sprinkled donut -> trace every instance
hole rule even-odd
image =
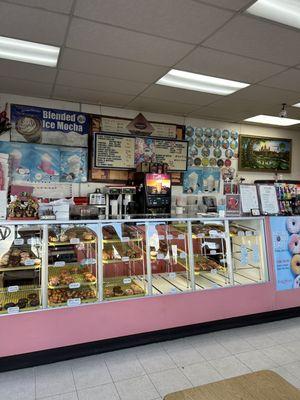
[[[300,254],[297,254],[293,256],[291,260],[291,268],[292,272],[296,275],[300,275]]]
[[[286,227],[289,233],[294,234],[294,233],[298,233],[300,230],[300,218],[298,217],[288,217],[286,223]]]
[[[296,234],[292,234],[290,237],[288,245],[289,251],[293,254],[299,254],[300,252],[300,235]]]

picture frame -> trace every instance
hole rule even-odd
[[[257,190],[257,186],[254,184],[247,184],[243,183],[239,185],[239,191],[241,198],[241,210],[242,214],[248,215],[252,214],[253,209],[254,210],[259,210],[259,202]]]
[[[292,139],[258,136],[239,135],[239,149],[238,168],[240,171],[265,172],[276,172],[289,173],[291,172],[292,158]]]
[[[240,216],[241,212],[241,198],[240,194],[226,194],[225,197],[225,212],[226,216]]]
[[[263,215],[278,215],[279,213],[279,208],[276,191],[275,186],[271,184],[258,184],[257,187],[258,194],[259,196],[260,210]]]

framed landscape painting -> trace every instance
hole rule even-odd
[[[239,138],[239,170],[244,171],[271,172],[279,171],[280,172],[291,173],[291,167],[292,141],[291,139],[264,137],[240,135]]]

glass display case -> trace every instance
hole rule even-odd
[[[16,222],[4,223],[0,226],[0,314],[68,306],[76,306],[81,304],[175,294],[240,285],[259,284],[269,280],[265,244],[264,217],[238,217],[220,219],[203,218],[199,219],[188,218],[119,220],[79,223],[70,222],[60,223],[45,221],[20,223]]]
[[[94,302],[98,300],[98,288],[97,284],[98,280],[98,244],[97,225],[73,225],[69,224],[63,225],[54,225],[48,226],[48,306],[55,307],[66,305],[77,305],[83,303]]]
[[[102,224],[102,257],[103,279],[103,298],[106,300],[114,300],[122,298],[143,297],[147,292],[147,283],[145,277],[146,271],[145,235],[145,223],[121,223],[117,222],[115,223]]]
[[[176,222],[161,221],[157,222],[148,222],[147,224],[151,271],[151,289],[153,295],[162,294],[185,292],[192,290],[191,272],[189,268],[188,259],[188,226],[186,221]]]
[[[197,290],[223,287],[228,285],[231,283],[227,259],[226,226],[225,221],[219,220],[221,221],[192,221],[191,224],[192,248],[192,254],[194,267],[195,281],[195,286]]]
[[[242,285],[263,282],[269,280],[265,252],[264,220],[260,219],[244,219],[242,220],[233,220],[229,221],[229,226],[231,246],[231,255],[232,271],[235,285]]]
[[[41,307],[41,275],[42,253],[42,240],[43,236],[42,227],[37,225],[8,225],[0,227],[0,312],[9,314],[38,309]]]

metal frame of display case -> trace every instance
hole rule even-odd
[[[149,232],[149,224],[154,223],[161,223],[183,222],[187,223],[187,242],[189,269],[189,273],[191,285],[191,290],[180,292],[170,294],[184,294],[200,290],[196,288],[195,277],[192,231],[192,222],[207,222],[205,223],[220,221],[224,222],[224,239],[226,246],[227,262],[227,267],[229,283],[226,287],[235,287],[230,235],[229,227],[230,221],[245,221],[254,220],[259,221],[261,240],[260,253],[263,259],[263,265],[262,270],[263,278],[261,282],[255,282],[241,285],[258,285],[268,282],[269,277],[265,243],[265,222],[264,217],[234,217],[220,218],[216,217],[212,218],[194,218],[181,216],[180,218],[172,218],[134,219],[118,219],[95,221],[96,220],[44,221],[40,220],[32,221],[4,221],[0,222],[0,226],[13,225],[38,225],[42,227],[43,236],[42,257],[41,286],[42,309],[31,311],[22,311],[22,313],[53,310],[71,307],[66,305],[57,307],[48,306],[48,225],[97,225],[96,231],[98,236],[97,250],[98,258],[97,272],[98,286],[98,297],[95,302],[79,304],[76,307],[99,304],[104,304],[112,301],[105,300],[103,293],[104,280],[102,256],[102,246],[103,238],[102,227],[104,224],[129,223],[142,223],[145,227],[145,247],[146,253],[145,257],[146,263],[147,291],[144,297],[136,297],[136,299],[169,295],[170,293],[153,294],[152,277],[152,271],[150,251]],[[113,302],[128,300],[133,300],[133,298],[120,297],[113,300]],[[2,314],[1,316],[10,315],[8,314]],[[216,289],[222,289],[221,286]],[[204,291],[209,289],[200,289]]]

